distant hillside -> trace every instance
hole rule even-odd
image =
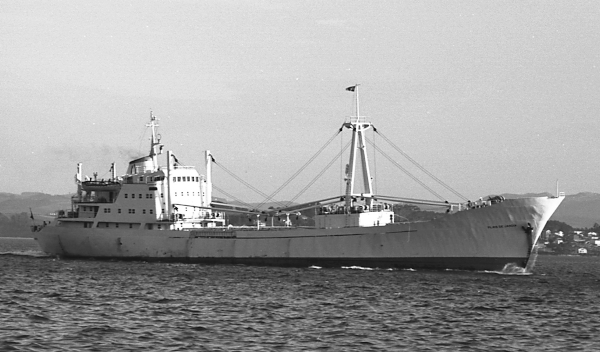
[[[31,208],[36,218],[42,220],[48,219],[49,214],[61,209],[69,209],[71,205],[70,200],[71,195],[50,195],[42,193],[26,192],[19,195],[8,193],[0,193],[0,213],[8,216],[24,212],[29,213],[29,208]],[[566,223],[576,228],[591,228],[596,223],[600,223],[600,194],[587,192],[583,192],[575,195],[568,195],[551,219]],[[548,192],[539,194],[502,194],[507,198],[519,198],[535,196],[549,196]],[[263,205],[263,207],[278,206],[277,203]]]
[[[600,193],[583,192],[572,195],[566,195],[565,199],[551,218],[551,220],[554,220],[566,223],[575,228],[589,228],[593,227],[595,223],[600,223]],[[538,194],[524,194],[520,195],[510,194],[503,194],[504,197],[509,198],[517,198],[541,196],[548,196],[551,194],[545,193]]]
[[[30,192],[25,192],[19,195],[8,193],[0,193],[0,213],[5,215],[18,214],[24,212],[29,213],[31,209],[35,217],[39,216],[40,217],[49,216],[49,214],[61,209],[69,209],[71,206],[71,195],[50,195],[42,193]]]
[[[559,207],[551,219],[566,223],[576,228],[592,228],[596,222],[600,224],[600,194],[588,192],[584,192],[573,195],[567,195],[564,201]]]

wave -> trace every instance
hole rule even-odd
[[[41,250],[36,240],[32,238],[14,237],[0,237],[0,255],[28,256],[29,257],[47,257],[50,256]]]
[[[0,256],[17,256],[36,257],[40,258],[45,257],[51,257],[51,256],[44,252],[37,250],[26,250],[22,251],[16,250],[14,251],[0,252]]]
[[[373,268],[357,266],[343,266],[340,268],[344,269],[359,270],[374,270]]]
[[[533,274],[531,270],[528,268],[524,268],[516,264],[510,263],[505,265],[503,269],[500,271],[481,271],[484,273],[488,273],[501,275],[514,276],[529,276]]]

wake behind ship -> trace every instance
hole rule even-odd
[[[60,212],[52,225],[43,227],[36,235],[36,239],[44,252],[62,257],[173,261],[218,264],[234,264],[308,267],[313,266],[330,267],[357,266],[387,268],[486,270],[500,271],[508,265],[526,267],[534,247],[547,221],[564,199],[564,195],[515,199],[492,198],[475,202],[456,202],[421,200],[374,194],[368,159],[365,131],[375,127],[358,114],[358,85],[347,88],[356,95],[356,114],[339,129],[351,130],[350,156],[345,179],[346,193],[302,205],[257,211],[230,206],[212,201],[212,166],[215,158],[206,150],[206,175],[200,175],[195,168],[180,164],[171,152],[167,150],[166,165],[160,166],[157,159],[164,149],[156,132],[157,120],[152,114],[149,126],[153,130],[149,155],[130,161],[126,175],[117,176],[113,165],[110,180],[84,180],[80,163],[76,174],[77,192],[72,199],[72,209]],[[448,214],[432,221],[404,221],[393,212],[396,204],[417,204],[444,207]],[[252,227],[227,225],[227,213],[242,212],[255,215],[286,218],[285,226],[266,226],[259,221]],[[310,209],[314,210],[314,227],[293,225],[289,217]]]

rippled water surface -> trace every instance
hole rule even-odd
[[[499,351],[589,351],[600,350],[600,258],[590,257],[539,256],[531,275],[502,275],[498,273],[462,272],[402,271],[354,269],[283,268],[79,260],[61,260],[43,255],[33,240],[0,238],[0,351],[371,351]]]

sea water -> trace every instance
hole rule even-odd
[[[577,256],[539,256],[531,273],[397,270],[351,267],[334,269],[308,268],[288,268],[82,260],[65,260],[44,255],[33,240],[0,238],[0,351],[393,351],[600,351],[600,258]]]

